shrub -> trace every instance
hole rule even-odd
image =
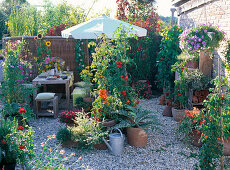
[[[74,123],[74,121],[75,117],[79,114],[80,110],[72,110],[74,111],[70,110],[71,111],[65,110],[67,111],[62,111],[64,112],[60,113],[58,117],[60,122],[65,123]]]
[[[64,143],[71,140],[72,138],[72,134],[71,130],[70,130],[67,128],[63,128],[59,129],[59,130],[56,137],[57,139],[60,143]]]

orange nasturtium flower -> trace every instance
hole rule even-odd
[[[106,89],[102,90],[104,89],[100,89],[99,94],[99,96],[103,99],[107,99],[107,90]]]

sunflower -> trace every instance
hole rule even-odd
[[[37,40],[39,38],[36,36],[34,36],[34,40]]]
[[[40,33],[37,35],[38,39],[41,39],[42,37],[42,35]]]
[[[47,47],[51,46],[51,42],[49,41],[47,41],[46,44]]]

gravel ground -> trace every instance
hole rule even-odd
[[[140,170],[141,169],[145,170],[150,169],[163,169],[161,170],[170,169],[170,170],[177,169],[175,170],[184,169],[193,169],[193,165],[198,161],[193,158],[188,158],[191,152],[197,152],[199,149],[188,144],[183,143],[176,134],[176,130],[175,129],[179,124],[170,117],[163,117],[162,113],[165,106],[158,105],[159,101],[159,98],[153,98],[149,100],[142,100],[141,104],[145,109],[150,110],[157,116],[162,126],[160,131],[149,131],[148,138],[148,145],[143,148],[137,148],[129,146],[126,141],[125,144],[124,153],[120,156],[112,156],[108,150],[91,150],[89,151],[65,148],[66,154],[76,153],[75,161],[71,160],[65,165],[71,164],[77,160],[81,155],[82,161],[78,163],[74,163],[74,166],[70,169],[76,169],[82,164],[90,169],[100,170],[109,169],[136,169]],[[32,126],[35,131],[35,144],[37,145],[37,149],[41,148],[40,143],[45,141],[48,135],[56,134],[60,126],[64,126],[59,123],[57,119],[49,118],[39,118],[39,119],[30,121],[30,125]]]

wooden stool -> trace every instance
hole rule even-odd
[[[59,111],[58,106],[58,96],[54,96],[54,98],[50,99],[45,99],[47,100],[41,99],[35,99],[36,101],[36,116],[38,119],[38,116],[54,116],[54,118],[57,118],[58,116],[58,109]],[[38,111],[41,109],[41,104],[39,104],[43,101],[50,102],[52,102],[53,110],[53,114],[51,113],[42,113]]]

